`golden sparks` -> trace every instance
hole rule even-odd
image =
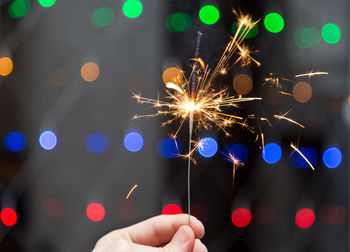
[[[132,193],[138,186],[136,183],[129,192],[126,197],[126,199],[130,199],[129,198]]]
[[[328,72],[316,72],[310,71],[310,72],[302,74],[295,75],[296,78],[302,77],[306,77],[310,78],[314,76],[321,75],[328,75]]]

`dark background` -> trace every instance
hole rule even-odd
[[[0,251],[90,251],[98,238],[111,230],[129,225],[161,213],[164,206],[171,203],[178,204],[185,213],[187,206],[187,178],[186,161],[182,159],[167,159],[159,156],[156,150],[158,141],[174,131],[175,127],[159,127],[166,118],[130,120],[134,114],[148,113],[150,109],[131,100],[132,91],[141,91],[143,96],[153,98],[163,94],[162,72],[169,66],[178,66],[187,71],[191,70],[189,58],[194,56],[197,30],[203,33],[199,55],[210,66],[214,66],[229,40],[232,24],[236,19],[232,9],[251,14],[255,20],[261,19],[258,36],[246,41],[255,50],[260,50],[254,57],[262,63],[261,67],[252,66],[248,69],[234,68],[221,81],[229,84],[232,92],[232,79],[242,71],[252,77],[255,87],[250,95],[263,97],[263,111],[270,116],[293,108],[293,118],[307,126],[305,130],[283,122],[275,122],[273,128],[261,123],[266,142],[275,142],[281,145],[283,154],[280,162],[271,165],[264,162],[254,136],[242,128],[230,128],[231,138],[216,129],[197,132],[195,138],[212,136],[219,142],[219,152],[212,158],[208,159],[198,156],[198,163],[192,168],[192,213],[204,222],[207,231],[203,241],[210,251],[348,251],[348,152],[348,128],[350,120],[349,93],[349,46],[348,0],[223,1],[165,1],[155,0],[143,1],[143,12],[138,18],[130,19],[123,16],[122,7],[124,2],[107,0],[95,1],[90,0],[78,1],[58,0],[51,8],[44,8],[35,1],[30,1],[30,10],[23,18],[13,19],[8,12],[10,1],[1,1],[1,30],[0,57],[9,56],[15,65],[10,76],[0,76],[0,139],[0,186],[1,208],[10,207],[17,212],[18,222],[12,228],[0,223]],[[329,75],[304,80],[312,86],[313,96],[309,102],[301,104],[291,97],[274,95],[275,89],[263,86],[263,80],[271,72],[279,76],[293,79],[295,74],[311,71],[328,71]],[[296,29],[312,26],[321,31],[323,24],[336,23],[343,34],[337,44],[328,44],[322,40],[316,47],[298,48],[293,39]],[[221,153],[228,143],[243,143],[249,148],[249,157],[245,165],[238,169],[234,187],[232,183],[232,166],[223,160]],[[298,142],[300,147],[313,147],[319,156],[314,170],[294,167],[290,161],[290,141]],[[191,26],[184,32],[172,32],[167,29],[166,20],[169,15],[181,11],[191,15]],[[108,140],[108,149],[103,153],[90,153],[84,146],[85,136],[96,132],[102,133]],[[114,20],[106,27],[95,27],[90,21],[93,11],[105,5],[114,11]],[[343,162],[335,169],[329,169],[322,163],[322,152],[330,146],[336,146],[343,152]],[[138,130],[144,137],[144,147],[138,152],[128,152],[123,145],[124,135],[130,130]],[[271,34],[264,28],[263,17],[270,12],[278,12],[284,18],[285,26],[281,33]],[[3,140],[8,133],[15,131],[20,132],[26,137],[26,145],[23,151],[13,152],[4,147]],[[220,10],[220,18],[215,25],[205,25],[198,18],[199,9],[206,4],[214,4]],[[240,206],[249,209],[254,217],[246,228],[235,227],[231,221],[231,213]],[[295,215],[301,208],[311,208],[317,217],[311,228],[301,229],[294,223]],[[57,133],[58,145],[51,151],[44,151],[38,143],[39,134],[47,128]],[[328,206],[339,206],[346,211],[344,219],[335,225],[325,223],[321,218]],[[81,78],[80,69],[88,61],[96,62],[101,70],[96,81],[88,83]],[[103,221],[93,222],[86,217],[86,206],[96,201],[104,206],[106,213]],[[188,132],[184,129],[179,136],[183,149],[187,150]],[[261,107],[251,104],[244,113],[261,113]],[[127,202],[124,197],[135,183],[139,185]],[[50,208],[54,214],[45,207],[48,201],[54,203]]]

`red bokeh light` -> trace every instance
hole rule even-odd
[[[237,208],[232,214],[232,223],[236,226],[242,228],[247,226],[251,221],[252,217],[251,213],[248,209],[244,208]]]
[[[336,226],[338,226],[344,223],[346,218],[346,210],[344,206],[340,205],[326,205],[322,207],[320,211],[320,219],[323,224],[328,224]]]
[[[178,205],[174,204],[170,204],[166,205],[163,209],[162,214],[168,215],[172,215],[181,214],[183,213],[181,208]]]
[[[255,222],[259,224],[266,225],[272,223],[273,219],[274,219],[275,215],[274,209],[269,206],[265,205],[260,205],[253,210],[254,220]]]
[[[313,210],[306,208],[298,211],[295,217],[295,221],[297,226],[303,229],[304,229],[308,228],[312,226],[315,220],[315,215]]]
[[[54,218],[58,218],[62,217],[64,212],[64,208],[62,203],[60,200],[53,198],[45,198],[42,205],[43,209],[47,215]]]
[[[7,226],[14,226],[17,222],[17,214],[13,209],[9,208],[3,208],[0,214],[0,218],[3,224]]]
[[[105,210],[103,206],[101,204],[97,203],[93,203],[89,204],[86,210],[87,217],[92,221],[97,222],[102,221],[105,216]]]

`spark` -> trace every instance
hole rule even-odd
[[[295,121],[290,118],[286,117],[286,116],[290,111],[286,112],[285,114],[281,115],[274,115],[274,118],[281,120],[285,120],[297,125],[302,128],[305,128],[305,126]]]
[[[315,169],[314,167],[310,162],[300,150],[295,146],[294,146],[291,142],[290,147],[296,151],[308,164],[314,171]]]
[[[299,74],[295,76],[297,78],[302,77],[306,77],[310,78],[314,76],[321,75],[328,75],[328,72],[316,72],[310,71],[309,73]]]
[[[294,96],[290,93],[284,92],[282,91],[278,91],[279,94],[290,96]]]
[[[136,189],[138,185],[136,183],[129,192],[126,197],[126,199],[130,199],[129,198],[132,192]]]
[[[228,153],[228,155],[224,154],[224,155],[228,157],[228,159],[232,162],[233,166],[232,173],[233,185],[234,185],[236,170],[238,167],[239,166],[244,164],[239,161],[241,160],[239,160],[235,157],[234,156],[232,153]]]

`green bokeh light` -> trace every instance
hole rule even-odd
[[[201,21],[205,24],[210,25],[214,24],[219,20],[220,16],[219,10],[214,6],[212,5],[206,5],[201,8],[199,12],[199,17]]]
[[[247,38],[247,39],[256,37],[259,31],[259,27],[258,24],[259,23],[255,24],[252,28],[247,34],[245,38]],[[237,30],[239,25],[238,26],[238,21],[235,21],[232,26],[232,33],[235,34]],[[240,32],[240,36],[246,27],[244,24]],[[255,22],[253,19],[252,22]]]
[[[141,2],[138,0],[127,0],[124,4],[122,9],[125,16],[129,18],[136,18],[140,16],[143,10],[143,6]]]
[[[192,21],[190,15],[184,12],[179,12],[169,15],[166,21],[166,25],[169,31],[174,32],[182,32],[188,29],[191,25]]]
[[[295,44],[300,48],[312,48],[316,47],[320,44],[321,40],[320,32],[315,28],[313,27],[309,27],[305,28],[297,29],[293,37]]]
[[[337,25],[336,25],[332,23],[329,23],[323,26],[321,34],[322,34],[322,37],[325,41],[326,42],[330,44],[334,44],[338,43],[341,37],[341,32]]]
[[[270,13],[265,17],[264,22],[265,29],[272,33],[278,33],[282,31],[284,27],[284,20],[282,16],[280,14],[276,13]]]
[[[28,0],[16,0],[10,3],[8,10],[9,14],[12,18],[20,18],[27,14],[28,13],[30,8],[30,4]]]
[[[47,8],[53,6],[55,4],[56,0],[38,0],[39,4],[42,6]]]
[[[92,14],[90,18],[91,23],[95,26],[98,27],[103,27],[107,26],[111,24],[114,18],[114,14],[113,10],[107,7],[103,7],[96,9]]]

